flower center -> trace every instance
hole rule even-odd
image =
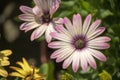
[[[43,23],[49,23],[51,21],[50,16],[50,14],[48,12],[46,15],[45,13],[42,17],[42,19]]]
[[[76,49],[81,49],[85,47],[86,45],[86,43],[84,39],[79,39],[75,41],[74,44]]]

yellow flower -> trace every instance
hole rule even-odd
[[[6,57],[12,54],[12,51],[10,50],[3,50],[1,51],[0,52],[0,66],[7,66],[11,63],[7,60],[10,58]]]
[[[0,76],[5,77],[9,76],[8,75],[8,73],[4,68],[0,67]]]
[[[10,50],[3,50],[1,51],[0,52],[0,76],[5,77],[6,77],[8,76],[8,72],[3,68],[3,66],[7,66],[11,63],[7,60],[10,58],[6,57],[12,54],[12,51]]]
[[[16,71],[17,72],[13,72],[8,75],[18,77],[22,78],[22,80],[45,80],[45,79],[44,75],[40,74],[39,73],[39,69],[36,68],[29,65],[25,58],[23,58],[23,62],[19,62],[19,61],[15,64],[19,64],[17,65],[21,66],[21,68],[12,66],[10,68]]]
[[[107,71],[103,70],[99,75],[100,80],[112,80],[111,76]]]

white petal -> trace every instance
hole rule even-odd
[[[42,25],[33,32],[31,36],[31,41],[33,41],[33,40],[38,38],[44,33],[47,28],[47,24],[44,24]]]
[[[24,21],[35,21],[35,19],[34,15],[28,14],[21,14],[20,16],[19,14],[19,19],[20,19]]]
[[[46,33],[45,31],[45,36],[46,40],[48,43],[52,40],[52,36],[50,34],[51,32],[55,32],[54,25],[51,23],[50,23],[47,28]]]
[[[99,43],[95,42],[93,43],[89,43],[88,46],[89,48],[98,49],[107,49],[111,46],[107,43]]]
[[[52,32],[51,35],[53,38],[67,42],[71,42],[71,38],[70,38],[64,34],[61,34],[56,32]]]
[[[52,53],[52,55],[50,56],[52,59],[57,58],[57,56],[61,54],[62,52],[66,51],[66,47],[61,47],[63,48],[59,49]]]
[[[101,34],[105,31],[105,27],[101,27],[97,29],[96,28],[95,32],[91,33],[92,34],[87,35],[88,40],[89,40],[93,39]]]
[[[72,68],[74,72],[77,72],[80,64],[80,52],[78,51],[76,51],[73,53],[73,57]]]
[[[97,20],[93,23],[92,23],[87,33],[87,35],[88,35],[94,32],[98,27],[101,23],[101,20]]]
[[[104,54],[99,51],[93,49],[89,49],[92,53],[93,56],[101,61],[106,61],[106,58]]]
[[[47,4],[48,0],[34,0],[35,3],[41,10],[46,11],[48,10],[48,2]]]
[[[88,50],[87,50],[85,55],[87,60],[87,61],[92,68],[96,69],[97,65],[96,67],[96,63],[93,57],[92,56],[92,52]]]
[[[30,30],[38,27],[39,26],[41,25],[39,24],[38,24],[35,22],[27,22],[23,23],[20,27],[20,30],[25,30],[25,32],[29,31]]]
[[[49,5],[50,9],[50,14],[52,15],[56,12],[59,7],[60,2],[57,0],[52,1],[54,0],[48,0]]]
[[[35,15],[39,16],[39,17],[43,15],[43,13],[41,9],[37,6],[35,6],[32,10]]]
[[[73,55],[72,55],[66,59],[63,63],[62,67],[64,68],[62,69],[65,69],[71,64],[73,59]]]
[[[65,35],[70,37],[71,39],[72,37],[69,33],[63,26],[64,25],[58,25],[54,28],[60,33],[65,34]]]
[[[53,48],[61,48],[65,46],[72,46],[70,44],[62,41],[55,41],[50,43],[49,42],[48,47]]]
[[[82,20],[80,14],[76,14],[78,15],[74,15],[73,18],[73,27],[75,31],[76,34],[81,34],[82,30]]]
[[[74,54],[73,51],[76,50],[70,47],[66,47],[65,52],[64,50],[61,54],[57,55],[57,57],[56,62],[60,62],[64,60],[70,56],[70,55]]]
[[[86,52],[86,50],[82,50],[80,53],[80,62],[82,69],[82,70],[86,71],[88,67],[87,59],[86,58],[88,57],[85,56]]]
[[[111,40],[110,38],[106,36],[101,36],[103,37],[98,37],[94,39],[89,41],[89,43],[96,43],[94,42],[98,43],[96,42],[101,43],[107,42]]]
[[[87,30],[88,31],[91,20],[92,16],[90,13],[86,18],[83,24],[83,28],[82,33],[85,34],[86,34]]]
[[[75,30],[74,32],[73,26],[70,20],[66,17],[65,16],[64,21],[65,26],[69,32],[69,34],[74,35],[75,35]]]
[[[20,6],[20,10],[24,13],[29,14],[33,14],[32,9],[32,8],[25,6]]]

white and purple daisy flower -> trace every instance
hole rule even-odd
[[[52,42],[51,42],[47,45],[51,48],[57,49],[51,56],[52,59],[56,59],[56,62],[60,62],[64,61],[63,64],[63,68],[65,69],[71,64],[72,64],[72,68],[74,72],[77,72],[79,68],[80,65],[82,69],[82,70],[86,71],[88,67],[88,63],[92,68],[96,69],[96,63],[94,57],[100,60],[101,61],[106,61],[106,57],[99,51],[97,50],[106,49],[110,47],[110,46],[107,42],[111,40],[109,37],[105,36],[98,36],[101,34],[105,31],[105,28],[103,27],[97,27],[100,25],[101,21],[102,20],[97,20],[91,24],[91,18],[92,18],[91,14],[88,15],[82,25],[82,20],[80,14],[77,14],[73,16],[73,20],[72,24],[71,22],[66,16],[64,19],[64,25],[59,25],[55,27],[57,31],[58,32],[53,32],[52,31],[51,36],[57,40]]]
[[[50,36],[50,32],[55,31],[54,29],[55,23],[55,21],[53,19],[53,15],[59,7],[60,1],[61,0],[34,0],[34,1],[36,5],[34,8],[32,8],[25,6],[20,6],[20,9],[24,14],[19,15],[19,19],[23,20],[24,21],[25,21],[20,27],[21,30],[25,30],[25,32],[26,32],[32,29],[35,29],[32,34],[31,37],[31,41],[32,41],[38,38],[44,34],[45,32],[46,41],[49,43],[51,41],[52,37]]]

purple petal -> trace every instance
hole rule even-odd
[[[33,14],[32,9],[32,8],[25,6],[20,6],[20,10],[24,13],[29,14]]]

